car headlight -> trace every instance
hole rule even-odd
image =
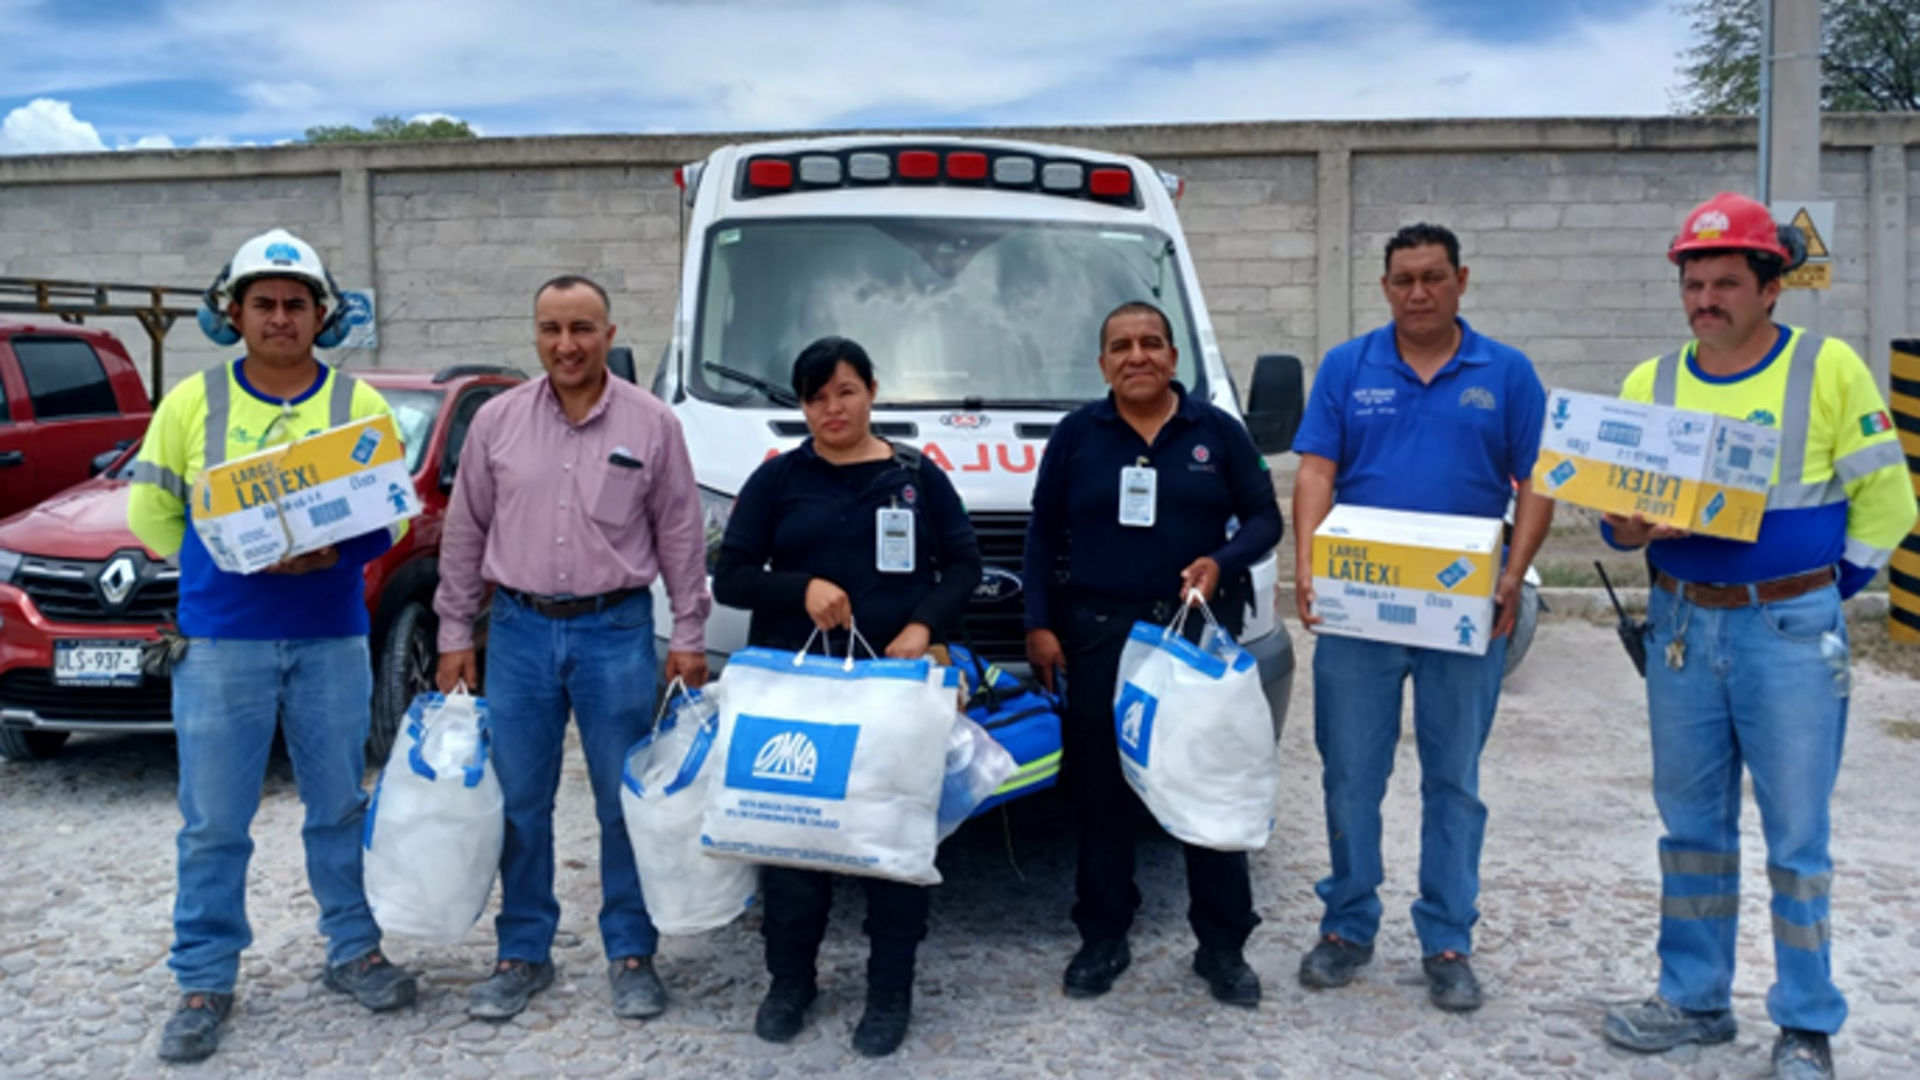
[[[710,576],[714,571],[721,545],[735,501],[734,497],[725,495],[701,486],[698,491],[701,506],[706,550],[706,567]]]
[[[0,584],[12,584],[24,559],[24,555],[19,552],[4,549],[0,549]]]

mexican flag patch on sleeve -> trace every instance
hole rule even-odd
[[[1893,425],[1887,412],[1883,410],[1864,415],[1859,420],[1860,426],[1863,436],[1870,437],[1890,431]]]

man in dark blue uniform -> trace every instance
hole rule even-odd
[[[1074,997],[1102,996],[1130,963],[1127,934],[1142,897],[1133,881],[1135,832],[1140,807],[1119,766],[1112,707],[1121,654],[1135,620],[1166,623],[1190,588],[1208,597],[1221,624],[1237,635],[1251,591],[1247,569],[1278,543],[1283,523],[1265,464],[1239,420],[1188,393],[1175,379],[1179,355],[1165,314],[1148,303],[1128,303],[1110,313],[1102,325],[1100,364],[1111,394],[1064,417],[1051,438],[1036,481],[1025,554],[1027,653],[1036,675],[1051,688],[1059,671],[1067,675],[1062,771],[1075,801],[1079,856],[1073,917],[1084,942],[1064,974],[1064,991]],[[1191,902],[1189,917],[1200,944],[1193,965],[1220,1001],[1253,1008],[1260,1001],[1260,983],[1241,955],[1244,942],[1259,921],[1251,902],[1247,855],[1184,845]],[[1064,553],[1069,568],[1065,588],[1057,587],[1050,571]]]
[[[1311,539],[1335,504],[1499,519],[1519,490],[1511,550],[1496,587],[1495,639],[1484,656],[1332,635],[1318,638],[1314,662],[1316,745],[1321,755],[1332,873],[1315,887],[1326,906],[1319,943],[1303,958],[1298,979],[1315,990],[1344,986],[1371,957],[1382,909],[1377,890],[1383,879],[1380,810],[1401,729],[1403,684],[1411,677],[1415,691],[1414,726],[1422,772],[1420,895],[1412,910],[1433,1004],[1448,1011],[1469,1011],[1482,1005],[1482,990],[1469,964],[1481,845],[1488,811],[1477,795],[1479,758],[1491,728],[1524,573],[1551,525],[1552,503],[1528,486],[1544,423],[1545,392],[1523,353],[1475,332],[1457,313],[1469,278],[1452,231],[1422,223],[1403,228],[1388,242],[1382,284],[1394,321],[1329,351],[1316,375],[1308,409],[1293,446],[1301,458],[1293,502],[1296,529],[1298,610],[1304,625],[1314,626]]]

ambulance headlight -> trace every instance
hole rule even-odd
[[[710,576],[714,571],[721,545],[735,501],[734,497],[700,486],[698,491],[701,507],[706,548],[706,567]]]

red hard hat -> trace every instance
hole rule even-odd
[[[1768,209],[1757,201],[1736,193],[1722,192],[1691,210],[1680,232],[1672,242],[1668,253],[1670,261],[1679,264],[1682,256],[1690,252],[1743,250],[1764,253],[1788,262],[1792,256],[1780,237],[1779,228]]]

